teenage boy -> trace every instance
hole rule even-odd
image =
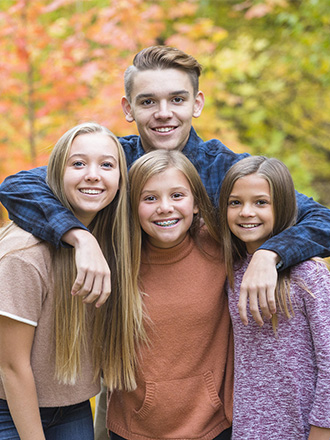
[[[215,139],[205,142],[198,137],[191,125],[192,119],[200,116],[204,105],[204,95],[199,89],[200,64],[192,57],[177,49],[163,46],[153,46],[143,50],[136,55],[131,66],[125,72],[125,95],[122,99],[122,107],[127,121],[136,123],[140,135],[125,136],[119,139],[125,150],[128,165],[146,152],[155,149],[179,149],[190,159],[197,169],[212,201],[216,206],[221,184],[225,174],[231,165],[246,156],[246,154],[236,154]],[[55,199],[45,182],[46,166],[29,171],[23,171],[6,179],[0,188],[0,200],[8,210],[11,218],[20,226],[37,236],[58,246],[64,243],[68,243],[76,248],[76,261],[78,273],[72,292],[85,296],[85,302],[96,302],[97,307],[103,304],[110,293],[110,272],[94,238],[74,216]],[[277,269],[285,268],[317,255],[323,257],[330,255],[330,210],[301,194],[298,194],[299,215],[297,225],[268,240],[254,255],[242,283],[239,307],[242,320],[247,325],[246,304],[249,296],[250,309],[255,320],[260,326],[264,323],[259,311],[258,302],[263,316],[269,318],[275,310],[274,288],[277,278]]]

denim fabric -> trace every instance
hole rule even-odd
[[[9,212],[10,218],[23,228],[36,236],[57,246],[62,245],[61,238],[64,233],[75,227],[86,229],[74,216],[71,212],[62,206],[56,199],[45,182],[46,172],[46,166],[27,171],[23,171],[13,176],[8,177],[0,186],[0,200]],[[315,256],[325,257],[330,255],[330,210],[302,194],[297,193],[298,211],[298,221],[297,225],[266,241],[260,248],[271,250],[278,254],[283,263],[281,270]],[[218,204],[219,191],[225,174],[234,163],[247,156],[247,154],[236,154],[215,138],[204,142],[192,128],[188,141],[182,152],[190,159],[197,169],[209,195],[214,205]],[[140,137],[135,135],[119,138],[125,152],[128,166],[144,154]]]
[[[62,407],[54,407],[40,408],[40,413],[46,440],[94,440],[93,422],[91,409],[89,400],[78,404]],[[20,439],[9,411],[6,400],[0,399],[0,440],[18,440]]]
[[[227,429],[218,435],[214,440],[229,440],[231,439],[232,429],[231,427]]]

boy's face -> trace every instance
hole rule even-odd
[[[204,96],[202,92],[198,92],[194,97],[193,86],[187,73],[177,69],[165,69],[163,70],[149,70],[137,72],[134,76],[130,103],[125,96],[122,100],[122,106],[128,122],[136,122],[139,133],[141,137],[142,145],[146,152],[154,149],[182,150],[187,142],[189,137],[193,117],[199,117],[203,108],[204,102]]]

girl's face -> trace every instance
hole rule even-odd
[[[141,226],[152,244],[160,248],[169,248],[178,244],[184,240],[192,223],[194,214],[198,212],[198,209],[194,202],[194,198],[188,181],[182,172],[172,166],[163,172],[155,175],[148,180],[142,190],[139,203],[138,213]]]
[[[103,133],[92,133],[77,136],[72,143],[64,174],[64,188],[66,196],[72,207],[76,216],[85,226],[89,225],[99,211],[112,202],[119,188],[120,173],[118,151],[117,146],[111,138]]]
[[[256,174],[251,174],[237,180],[233,186],[231,193],[228,200],[227,215],[228,225],[232,233],[242,241],[246,243],[247,251],[252,253],[269,238],[272,233],[274,224],[274,217],[269,183],[266,179]]]

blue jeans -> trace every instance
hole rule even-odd
[[[93,422],[90,402],[88,401],[73,405],[61,407],[48,407],[40,408],[40,413],[45,436],[47,440],[94,440]],[[19,440],[20,438],[16,429],[9,410],[6,400],[0,399],[0,440]]]

